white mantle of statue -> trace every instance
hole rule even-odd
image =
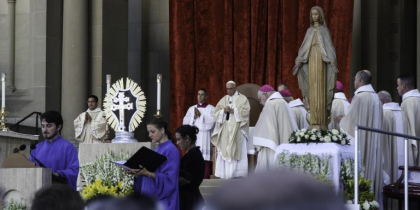
[[[354,159],[354,146],[348,145],[340,145],[336,143],[318,143],[320,144],[312,143],[309,144],[305,143],[300,143],[298,144],[283,144],[277,147],[274,158],[275,167],[278,167],[278,155],[283,152],[287,151],[291,154],[301,155],[305,155],[309,153],[316,156],[331,155],[330,164],[329,162],[330,171],[330,175],[329,179],[338,193],[340,189],[340,177],[341,163],[342,159]]]

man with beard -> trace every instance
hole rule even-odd
[[[60,132],[63,125],[63,120],[61,114],[56,111],[47,111],[41,115],[41,120],[42,132],[45,138],[45,140],[37,144],[35,149],[31,151],[30,161],[35,162],[36,165],[51,169],[53,173],[53,180],[59,180],[76,189],[76,182],[79,171],[79,162],[76,148],[68,141],[61,137]]]

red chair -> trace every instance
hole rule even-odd
[[[397,181],[396,183],[387,185],[383,187],[383,193],[382,191],[383,199],[383,204],[384,210],[388,210],[388,198],[395,199],[399,200],[398,201],[398,209],[400,210],[404,209],[402,208],[404,201],[404,185],[403,181],[404,177],[404,173],[402,173],[400,177]],[[420,184],[418,183],[410,183],[409,181],[408,186],[409,202],[418,202],[418,205],[420,205]],[[420,173],[420,167],[410,167],[409,166],[408,171],[415,171]],[[398,170],[404,170],[404,166],[400,166]]]

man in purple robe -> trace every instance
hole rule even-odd
[[[38,166],[42,166],[51,169],[55,177],[62,180],[66,179],[68,185],[76,189],[76,183],[79,170],[79,163],[77,149],[69,142],[60,136],[60,132],[63,125],[63,120],[61,114],[56,111],[47,111],[41,115],[42,126],[42,130],[45,140],[37,144],[36,148],[32,150],[29,160],[33,162]]]

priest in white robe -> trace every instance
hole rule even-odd
[[[241,94],[236,91],[236,83],[232,81],[226,82],[227,95],[220,100],[214,110],[214,117],[216,121],[215,127],[211,139],[212,144],[217,148],[217,154],[215,168],[215,176],[219,177],[223,179],[228,179],[238,177],[245,177],[248,173],[247,144],[249,132],[249,120],[250,106],[247,97]]]
[[[352,102],[348,108],[348,111],[345,117],[341,119],[340,126],[352,139],[351,143],[354,144],[355,130],[355,126],[359,125],[377,129],[382,129],[382,121],[383,111],[382,106],[377,94],[371,85],[371,73],[367,70],[363,70],[356,73],[354,84],[356,90]],[[382,181],[382,165],[380,161],[383,153],[377,148],[381,148],[381,143],[379,140],[379,133],[369,132],[359,130],[359,148],[362,162],[366,170],[366,178],[371,179],[373,184],[372,189],[376,197],[378,197],[382,189],[380,189]]]
[[[383,145],[382,149],[384,152],[384,163],[383,167],[384,173],[384,184],[395,183],[401,174],[401,172],[397,167],[404,165],[404,138],[400,137],[393,136],[387,135],[382,135],[382,139]],[[392,98],[389,92],[385,91],[380,91],[378,95],[383,105],[383,130],[391,132],[401,133],[408,134],[407,125],[407,120],[401,108],[398,103],[392,102]],[[409,159],[409,163],[410,162],[414,161]]]
[[[343,84],[339,81],[337,81],[336,84],[334,98],[332,103],[332,107],[331,112],[332,119],[328,127],[330,129],[340,129],[340,119],[344,117],[347,111],[350,104],[346,97],[344,93],[344,88]]]
[[[401,75],[397,80],[397,89],[400,96],[402,96],[402,102],[401,107],[408,121],[408,129],[410,135],[420,137],[420,95],[419,90],[415,89],[415,81],[413,76],[407,75]],[[415,159],[413,164],[420,167],[420,150],[419,143],[413,140],[411,145],[413,146],[414,154],[413,154]]]
[[[196,146],[200,147],[203,157],[205,161],[205,174],[204,178],[210,178],[211,171],[212,165],[212,156],[210,139],[212,134],[215,123],[213,113],[214,107],[206,102],[208,94],[206,90],[202,88],[198,92],[197,99],[198,103],[190,107],[187,112],[183,120],[183,124],[186,125],[196,126],[199,130],[199,132],[197,135]]]
[[[295,100],[294,99],[291,94],[290,91],[285,89],[285,90],[278,91],[285,101],[288,103],[291,101]]]
[[[88,96],[88,107],[87,111],[82,113],[74,120],[75,138],[79,141],[83,143],[100,143],[104,141],[106,130],[106,124],[105,115],[103,111],[98,107],[98,97],[94,95]]]
[[[291,109],[296,123],[299,130],[305,128],[309,128],[309,126],[307,118],[307,111],[303,102],[299,98],[289,102],[288,104]],[[283,97],[291,96],[290,92],[281,92],[279,93],[281,93]]]
[[[297,130],[297,126],[292,112],[287,103],[279,92],[275,92],[274,88],[268,85],[263,85],[258,92],[258,98],[260,102],[264,106],[254,130],[253,141],[259,152],[257,160],[256,171],[263,171],[272,169],[275,163],[274,157],[277,146],[283,143],[289,143],[289,137],[292,132]]]

